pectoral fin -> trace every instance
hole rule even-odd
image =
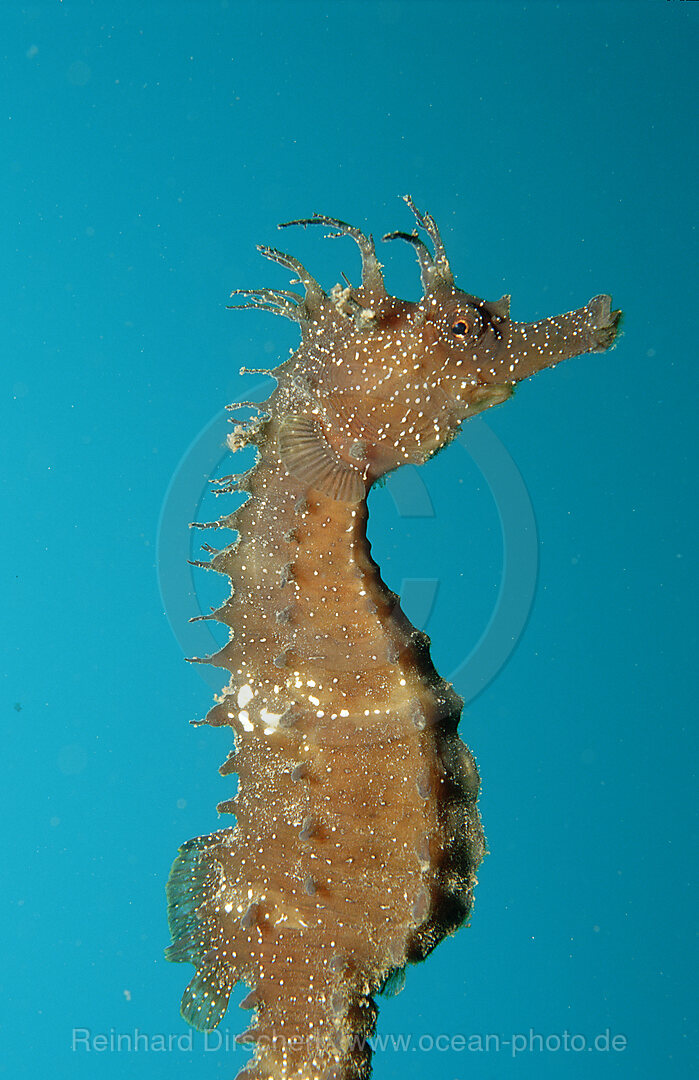
[[[312,418],[300,415],[292,414],[285,419],[281,426],[278,437],[278,444],[281,457],[289,473],[324,495],[341,502],[356,503],[364,499],[366,488],[361,472],[341,459],[330,445]]]

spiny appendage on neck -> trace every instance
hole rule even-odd
[[[231,628],[230,643],[207,661],[230,671],[230,682],[205,721],[233,728],[236,748],[220,771],[239,774],[238,794],[218,807],[236,816],[236,825],[182,846],[168,884],[172,960],[192,962],[197,970],[183,997],[182,1013],[192,1025],[206,1031],[221,1022],[234,983],[246,982],[255,1017],[248,1036],[257,1050],[242,1075],[259,1080],[347,1080],[367,1076],[376,1009],[371,996],[396,981],[406,962],[420,959],[467,918],[484,845],[476,804],[479,780],[473,757],[455,733],[462,704],[431,664],[427,639],[412,627],[379,576],[366,539],[366,495],[374,479],[405,461],[420,462],[447,442],[463,418],[509,395],[520,362],[528,373],[614,335],[619,318],[605,302],[528,329],[510,322],[507,301],[489,304],[457,291],[433,219],[415,213],[434,243],[434,257],[416,235],[402,234],[417,250],[426,293],[420,305],[410,305],[387,297],[371,239],[331,218],[310,219],[352,236],[361,247],[363,286],[326,295],[297,260],[265,248],[264,253],[294,271],[306,294],[262,289],[248,294],[248,305],[275,310],[299,322],[304,337],[300,350],[275,372],[279,383],[260,422],[236,430],[235,449],[249,439],[259,448],[257,466],[229,487],[249,492],[247,502],[215,525],[237,530],[240,538],[220,552],[210,548],[212,568],[229,575],[233,592],[213,616]]]

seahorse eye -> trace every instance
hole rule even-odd
[[[453,323],[451,327],[452,333],[456,336],[464,336],[471,330],[470,324],[464,320],[460,319]]]

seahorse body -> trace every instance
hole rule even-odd
[[[407,200],[433,251],[415,234],[393,233],[415,246],[425,294],[414,304],[388,296],[371,238],[340,221],[318,217],[288,224],[320,224],[356,240],[363,256],[362,286],[333,289],[328,296],[298,261],[268,247],[261,252],[294,272],[305,293],[276,290],[247,291],[241,304],[280,312],[298,322],[303,336],[299,350],[273,371],[278,384],[259,419],[238,430],[234,445],[249,441],[258,448],[255,467],[228,486],[248,493],[247,502],[212,526],[237,531],[235,542],[212,554],[211,566],[231,578],[231,596],[214,615],[230,628],[230,643],[206,661],[228,670],[231,679],[205,722],[233,728],[236,748],[220,771],[239,774],[238,794],[218,809],[235,815],[236,825],[185,843],[172,868],[168,889],[172,961],[191,961],[197,970],[181,1001],[184,1019],[202,1031],[218,1025],[237,980],[251,988],[243,1004],[255,1012],[246,1036],[256,1050],[239,1080],[351,1080],[370,1075],[370,1036],[378,1014],[373,995],[399,980],[406,963],[421,959],[468,918],[484,843],[477,805],[479,778],[473,756],[456,733],[463,702],[432,666],[427,636],[413,628],[380,577],[366,535],[368,490],[377,479],[405,462],[420,464],[448,442],[464,419],[509,397],[517,381],[575,354],[606,349],[614,341],[620,317],[604,295],[576,311],[528,325],[510,321],[508,296],[490,303],[456,289],[436,223]]]

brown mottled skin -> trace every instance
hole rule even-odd
[[[462,702],[432,667],[427,636],[413,628],[380,577],[366,535],[368,489],[376,479],[405,462],[420,463],[447,443],[464,419],[508,398],[516,382],[575,354],[605,350],[613,343],[620,317],[603,295],[574,312],[528,325],[509,320],[509,297],[489,303],[456,289],[436,225],[407,200],[434,251],[414,234],[396,234],[416,247],[426,295],[416,304],[388,297],[371,239],[341,222],[318,217],[299,224],[321,224],[355,239],[362,252],[363,286],[325,292],[296,260],[266,248],[262,252],[293,271],[305,294],[268,290],[249,291],[244,305],[274,310],[298,321],[303,335],[299,351],[274,371],[277,384],[260,419],[238,428],[231,445],[255,443],[258,463],[230,488],[250,493],[244,505],[212,526],[239,532],[234,543],[213,554],[211,566],[231,578],[232,595],[214,616],[231,628],[230,643],[207,661],[228,670],[231,679],[205,722],[233,728],[236,750],[220,771],[239,775],[238,794],[218,809],[235,815],[236,825],[182,845],[168,884],[172,960],[193,962],[197,970],[182,999],[183,1016],[201,1031],[217,1026],[237,980],[251,988],[243,1005],[255,1010],[248,1037],[256,1049],[240,1080],[352,1080],[370,1075],[370,1049],[364,1040],[375,1030],[375,994],[466,920],[485,843],[476,806],[479,780],[474,758],[456,734]]]

